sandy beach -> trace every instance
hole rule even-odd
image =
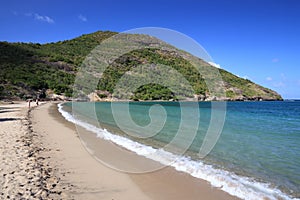
[[[50,164],[50,159],[47,159],[47,154],[49,150],[41,143],[39,134],[35,132],[34,133],[31,121],[29,119],[30,114],[27,103],[23,102],[24,103],[7,104],[0,103],[0,134],[1,138],[0,147],[1,160],[0,165],[0,199],[56,199],[65,198],[66,194],[62,191],[67,189],[67,186],[58,185],[61,173],[58,175],[55,168]]]
[[[57,105],[53,103],[47,103],[34,108],[28,112],[27,103],[19,103],[21,104],[0,105],[0,120],[1,128],[0,133],[2,137],[0,146],[1,156],[0,170],[1,184],[0,188],[1,194],[1,199],[19,199],[22,197],[26,199],[123,199],[135,199],[139,200],[148,199],[206,199],[216,200],[223,199],[238,199],[231,196],[217,188],[211,187],[209,183],[192,177],[187,174],[178,172],[174,169],[169,167],[151,173],[139,174],[129,174],[116,171],[100,163],[92,157],[82,144],[76,132],[75,126],[64,119],[57,110]],[[96,141],[92,145],[107,145],[108,156],[115,157],[114,153],[110,151],[109,146],[113,145],[106,141],[95,140],[96,137],[91,136],[91,141]],[[144,159],[137,156],[135,159]]]

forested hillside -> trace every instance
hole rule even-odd
[[[81,64],[87,55],[102,41],[116,34],[115,32],[101,31],[90,34],[86,34],[74,39],[45,44],[0,42],[0,99],[9,99],[44,98],[52,94],[56,94],[71,97],[73,92],[72,88],[76,74]],[[122,56],[111,64],[105,72],[95,91],[99,98],[104,98],[111,97],[114,88],[120,78],[128,71],[136,66],[143,64],[161,64],[170,66],[183,75],[185,79],[189,81],[195,93],[190,95],[197,95],[200,100],[218,100],[211,97],[208,89],[201,75],[190,63],[175,53],[153,48],[149,48],[131,52]],[[275,92],[271,90],[258,85],[248,80],[240,78],[224,70],[220,69],[220,73],[224,82],[226,95],[222,100],[282,100],[281,96]],[[172,100],[184,99],[184,97],[179,97],[167,88],[161,85],[155,84],[149,84],[138,88],[130,98],[133,100]],[[203,62],[203,67],[212,67],[207,63]],[[122,99],[122,95],[113,97],[116,99]]]

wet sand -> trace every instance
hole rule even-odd
[[[20,129],[26,130],[30,128],[31,134],[35,135],[35,142],[41,150],[36,153],[36,160],[44,160],[40,167],[43,171],[51,169],[43,183],[49,184],[43,199],[126,199],[135,199],[139,200],[146,199],[171,199],[175,200],[188,199],[209,199],[214,200],[225,199],[238,199],[233,197],[217,188],[212,187],[208,182],[194,178],[187,174],[179,172],[170,167],[166,167],[160,170],[153,172],[138,174],[134,174],[117,171],[96,160],[93,155],[100,157],[107,161],[114,162],[121,164],[126,167],[132,167],[132,163],[140,163],[141,166],[159,166],[158,163],[124,150],[122,151],[130,155],[130,160],[124,161],[118,151],[115,144],[98,138],[94,135],[82,129],[76,130],[74,124],[66,121],[57,110],[57,105],[53,103],[48,103],[33,109],[28,117],[28,123],[23,124],[17,121],[0,121],[2,138],[13,133],[17,135],[22,132]],[[13,138],[2,140],[1,145],[2,160],[11,160],[1,163],[0,177],[1,179],[4,173],[8,174],[17,166],[12,166],[8,169],[8,165],[13,162],[18,163],[25,163],[20,157],[11,157],[7,152],[3,153],[6,146],[4,144],[13,148],[16,141],[15,135]],[[11,188],[18,188],[11,177],[10,183],[6,178],[1,181]],[[17,127],[13,127],[4,132],[2,128],[6,122],[5,128],[11,127],[11,123],[18,123]],[[26,119],[26,104],[23,113],[16,111],[16,114]],[[87,148],[94,149],[99,148],[99,151],[89,152]],[[27,177],[35,173],[27,170]],[[27,189],[33,188],[33,186],[25,183]],[[38,166],[37,162],[29,160],[29,163],[35,163],[34,166]],[[81,137],[84,137],[85,145],[82,144]],[[4,116],[0,109],[0,119]],[[10,192],[6,192],[3,197]],[[18,171],[24,171],[23,168]],[[6,189],[1,191],[9,191]]]

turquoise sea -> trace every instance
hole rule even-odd
[[[188,173],[195,177],[207,180],[214,186],[219,187],[226,192],[244,199],[300,199],[300,101],[282,101],[280,102],[227,102],[224,125],[220,137],[211,152],[204,158],[200,158],[198,154],[210,124],[213,111],[212,109],[218,109],[218,105],[213,108],[211,102],[190,103],[166,102],[129,102],[129,109],[130,117],[137,126],[147,128],[136,129],[126,122],[128,118],[126,111],[122,109],[124,102],[104,102],[90,103],[84,102],[59,104],[59,110],[66,119],[87,128],[96,134],[102,131],[102,134],[109,134],[110,140],[132,151],[137,151],[133,145],[141,145],[146,149],[163,149],[176,135],[180,126],[184,131],[179,138],[178,149],[189,142],[189,132],[193,131],[195,118],[197,123],[196,134],[184,155],[176,155],[177,151],[161,154],[162,158],[165,155],[177,157],[179,161],[172,164],[175,169]],[[187,120],[181,126],[183,109],[185,109]],[[159,130],[157,134],[147,135],[146,130],[152,131],[148,129]],[[125,123],[120,125],[114,118],[117,114]],[[155,111],[154,107],[165,110],[160,113]],[[154,126],[147,126],[153,122]],[[99,122],[101,127],[94,123]],[[153,114],[151,119],[149,112]],[[139,155],[144,155],[140,151]],[[113,112],[111,104],[114,108]],[[119,139],[126,138],[126,140]]]

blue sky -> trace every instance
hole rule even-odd
[[[222,68],[242,77],[246,77],[257,83],[275,90],[285,98],[300,98],[300,1],[296,0],[182,0],[107,0],[92,1],[88,0],[83,1],[41,0],[11,0],[0,2],[0,41],[23,42],[37,42],[42,43],[59,41],[69,39],[99,30],[110,30],[120,32],[139,27],[159,27],[173,29],[191,37],[204,47],[216,63],[220,64]]]

